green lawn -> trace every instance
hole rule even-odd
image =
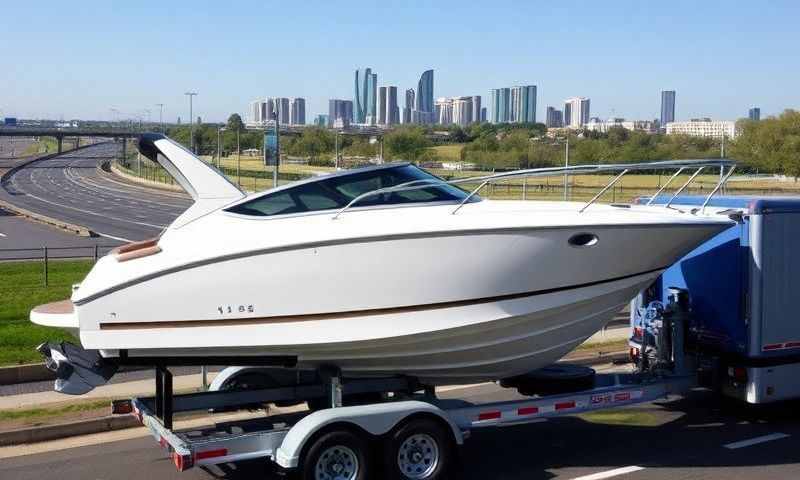
[[[42,360],[39,354],[34,348],[46,340],[67,340],[72,338],[69,334],[61,330],[34,325],[28,319],[29,312],[34,307],[41,304],[69,298],[72,284],[80,282],[92,266],[93,261],[87,260],[78,261],[50,261],[48,267],[48,287],[43,287],[43,267],[41,261],[0,263],[0,365],[18,364],[36,362]]]
[[[461,150],[462,150],[465,144],[461,143],[453,144],[440,145],[432,147],[431,148],[437,155],[442,161],[460,161]]]

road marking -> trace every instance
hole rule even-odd
[[[731,443],[723,445],[723,447],[731,450],[736,449],[743,448],[754,445],[758,444],[790,437],[790,435],[782,433],[775,433],[767,435],[761,436],[750,439]]]
[[[644,467],[634,466],[629,466],[616,469],[575,478],[571,480],[601,480],[617,476],[644,470]]]
[[[7,237],[5,234],[1,233],[0,232],[0,237]]]
[[[100,236],[106,238],[123,242],[130,243],[134,242],[135,241],[124,238],[98,232],[93,232]]]

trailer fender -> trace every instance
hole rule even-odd
[[[459,445],[463,444],[463,434],[456,424],[439,408],[431,404],[420,401],[402,401],[390,403],[325,409],[317,411],[305,417],[292,427],[276,452],[275,462],[283,468],[296,468],[299,464],[301,452],[308,441],[319,431],[329,425],[336,424],[352,424],[373,435],[379,436],[387,433],[404,419],[412,415],[421,414],[433,415],[443,420],[451,429],[455,441]]]

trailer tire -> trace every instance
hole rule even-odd
[[[308,448],[302,460],[301,469],[301,480],[331,480],[335,479],[350,480],[367,480],[373,478],[371,456],[367,442],[360,436],[348,430],[341,429],[330,431],[318,437]]]
[[[386,468],[386,478],[393,480],[439,480],[446,479],[455,462],[455,448],[453,436],[441,423],[429,418],[417,418],[408,421],[393,431],[386,443],[384,458],[384,464]]]

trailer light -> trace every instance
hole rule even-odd
[[[747,369],[743,367],[729,367],[728,372],[729,376],[737,383],[747,383]]]
[[[181,455],[176,452],[172,452],[172,459],[178,471],[184,471],[192,467],[193,464],[191,455]]]
[[[112,409],[112,414],[118,415],[125,414],[129,414],[133,413],[133,406],[131,400],[114,400],[111,405]]]
[[[576,405],[575,401],[566,401],[564,402],[560,402],[555,404],[555,410],[559,410],[575,408],[577,406]]]
[[[479,421],[489,420],[496,419],[500,419],[501,417],[501,412],[499,411],[491,411],[489,412],[485,412],[479,413],[478,418]]]

